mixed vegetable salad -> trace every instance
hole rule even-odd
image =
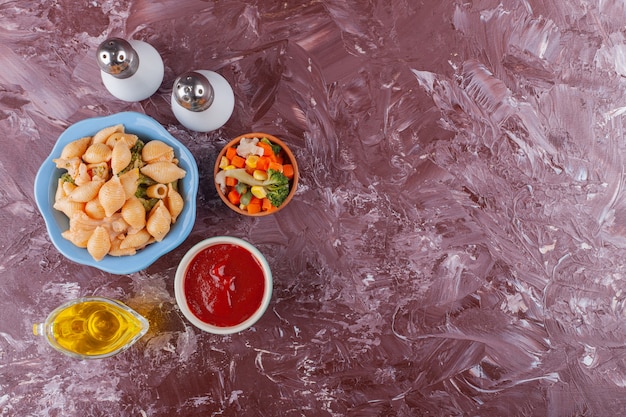
[[[281,146],[272,142],[267,137],[255,138],[242,138],[237,145],[229,147],[219,161],[219,170],[215,177],[216,182],[230,203],[251,214],[272,211],[281,206],[289,194],[294,174],[294,167],[285,157],[285,153]]]

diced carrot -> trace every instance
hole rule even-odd
[[[231,160],[232,165],[236,166],[238,168],[243,168],[245,165],[245,159],[237,155],[235,155]]]
[[[240,195],[236,190],[232,189],[228,194],[227,196],[229,201],[234,205],[239,205],[240,201]]]
[[[259,141],[256,145],[264,149],[264,151],[263,156],[267,156],[270,157],[274,155],[273,149],[272,149],[271,145],[268,144],[264,142]]]
[[[293,166],[292,164],[284,164],[283,167],[283,173],[287,178],[292,179],[294,175],[294,171]]]
[[[253,197],[253,198],[248,205],[247,208],[248,213],[253,214],[259,213],[261,210],[261,200],[257,198]]]
[[[264,198],[262,201],[262,210],[265,211],[269,211],[273,209],[274,208],[268,198]]]
[[[238,182],[236,178],[227,176],[225,180],[225,182],[226,186],[230,187],[234,187],[237,183]]]
[[[247,209],[248,213],[253,214],[259,213],[261,210],[261,206],[259,205],[253,205],[251,204],[247,206]]]
[[[230,160],[232,160],[234,156],[238,155],[237,154],[237,152],[236,148],[232,147],[228,147],[226,151],[226,157]]]
[[[269,165],[271,161],[269,157],[267,156],[261,156],[257,162],[257,169],[265,171],[269,168]]]
[[[277,162],[270,162],[268,169],[269,170],[274,170],[282,173],[283,171],[283,165]]]

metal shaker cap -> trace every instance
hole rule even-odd
[[[176,102],[185,108],[191,111],[196,112],[204,111],[210,107],[214,99],[214,90],[207,77],[200,73],[195,71],[190,71],[179,76],[175,81],[173,87],[173,96]]]
[[[128,41],[120,38],[109,38],[100,44],[97,51],[97,61],[99,66],[102,71],[120,79],[128,78],[136,73],[139,65],[139,58],[137,53]]]

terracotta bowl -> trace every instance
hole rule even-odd
[[[295,157],[289,147],[283,141],[272,135],[258,132],[254,132],[241,135],[230,141],[221,151],[217,157],[214,168],[214,180],[220,169],[220,162],[226,154],[228,148],[238,145],[242,138],[266,138],[271,142],[278,145],[282,148],[284,158],[283,163],[292,165],[294,173],[293,177],[290,181],[290,190],[288,195],[284,201],[280,206],[267,211],[262,211],[255,213],[250,213],[246,210],[241,208],[230,201],[217,182],[215,182],[216,189],[220,198],[229,208],[238,213],[247,216],[265,216],[274,214],[285,207],[292,200],[297,188],[299,176],[299,171]]]

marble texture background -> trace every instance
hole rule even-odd
[[[626,416],[626,208],[624,187],[626,87],[626,13],[624,1],[461,0],[356,0],[268,1],[27,0],[0,2],[0,415],[5,416],[485,416]],[[197,221],[188,241],[141,273],[114,276],[64,259],[51,244],[33,199],[34,176],[60,133],[72,122],[127,110],[152,115],[195,154],[201,176]],[[174,303],[173,278],[178,261],[194,243],[213,235],[231,235],[249,240],[265,254],[274,272],[275,287],[270,310],[253,329],[228,337],[203,334],[184,319]],[[249,131],[267,131],[290,143],[303,175],[293,203],[273,217],[240,218],[223,206],[212,187],[212,164],[219,150],[230,138]],[[118,298],[148,317],[152,330],[132,349],[105,361],[76,361],[55,352],[30,329],[60,303],[86,294]],[[124,103],[111,96],[101,84],[94,54],[98,44],[111,35],[147,41],[158,49],[165,63],[165,79],[158,93],[141,103]],[[205,134],[188,131],[176,122],[168,103],[175,76],[192,69],[211,69],[227,78],[236,92],[235,114],[221,130]]]

